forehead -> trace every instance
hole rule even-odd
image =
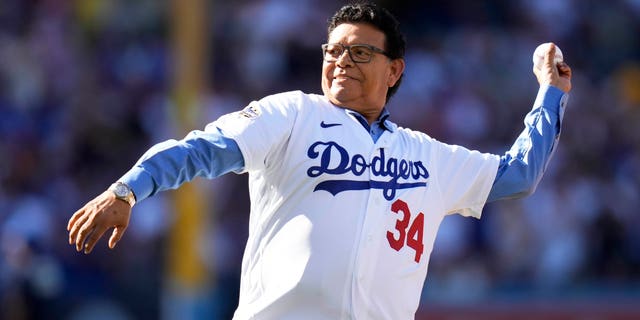
[[[373,26],[365,23],[342,23],[335,28],[329,35],[328,40],[329,43],[356,44],[368,44],[383,48],[385,37],[384,33]]]

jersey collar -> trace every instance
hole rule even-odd
[[[390,114],[386,107],[384,107],[380,115],[377,120],[372,123],[373,126],[377,126],[384,130],[391,131],[389,132],[394,132],[397,127],[397,125],[389,120],[388,119]],[[365,117],[359,113],[353,110],[346,109],[347,113],[348,113],[358,120],[368,131],[371,129]]]
[[[394,132],[396,128],[396,124],[388,120],[390,113],[386,107],[384,107],[378,120],[380,124],[380,126],[387,130],[391,132]]]

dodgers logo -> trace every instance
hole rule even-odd
[[[370,168],[372,176],[382,178],[378,180],[348,180],[340,179],[323,181],[316,185],[314,192],[320,190],[328,191],[334,196],[342,191],[353,190],[381,189],[386,200],[394,200],[397,190],[410,188],[425,187],[429,173],[421,161],[414,161],[403,159],[387,158],[383,149],[378,149],[378,154],[373,157],[370,164],[363,155],[357,154],[351,156],[345,148],[333,141],[323,142],[319,141],[312,144],[307,151],[307,156],[311,159],[320,159],[320,165],[312,166],[306,171],[309,177],[314,178],[324,174],[331,175],[341,175],[349,172],[356,176],[361,176]]]

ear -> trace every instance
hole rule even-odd
[[[404,59],[400,58],[399,59],[395,59],[390,62],[390,72],[389,74],[387,83],[388,87],[393,87],[400,78],[404,71],[405,67],[405,63]]]

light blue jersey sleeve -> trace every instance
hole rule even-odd
[[[244,161],[241,151],[234,140],[224,136],[215,126],[212,130],[202,131],[197,130],[191,132],[182,140],[169,140],[156,144],[146,152],[131,169],[118,180],[124,182],[132,188],[137,202],[141,201],[161,191],[177,188],[184,183],[192,180],[197,177],[214,178],[233,171],[240,172],[244,166]]]
[[[540,87],[532,109],[526,116],[524,121],[525,127],[511,148],[502,156],[495,180],[487,201],[518,198],[531,194],[536,188],[557,146],[560,137],[561,125],[568,97],[564,92],[555,87],[546,85]]]

